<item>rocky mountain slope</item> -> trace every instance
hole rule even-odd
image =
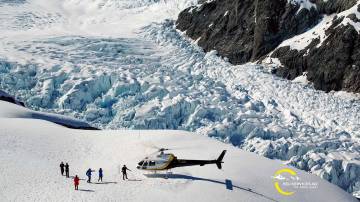
[[[216,50],[220,56],[227,57],[232,64],[239,64],[251,61],[256,61],[266,64],[276,64],[277,68],[272,71],[279,76],[289,79],[293,79],[306,73],[308,80],[312,82],[316,88],[326,91],[337,90],[344,90],[354,92],[360,92],[360,56],[359,41],[360,17],[357,0],[278,0],[274,1],[260,0],[215,0],[213,1],[200,1],[199,5],[188,8],[180,13],[177,23],[177,29],[185,31],[187,36],[195,40],[205,51]]]

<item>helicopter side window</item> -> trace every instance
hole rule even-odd
[[[144,166],[148,166],[148,162],[147,161],[142,165]]]
[[[155,161],[150,161],[149,164],[149,166],[155,166]]]

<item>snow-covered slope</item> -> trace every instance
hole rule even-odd
[[[262,66],[251,64],[235,66],[216,56],[215,52],[205,53],[175,30],[173,20],[183,8],[197,3],[192,0],[180,0],[168,1],[162,0],[104,1],[67,0],[63,1],[27,0],[29,1],[0,1],[0,88],[20,98],[33,109],[64,114],[79,118],[101,128],[108,129],[130,128],[151,129],[182,129],[209,136],[270,158],[279,159],[327,179],[350,193],[357,194],[360,189],[359,137],[360,133],[360,103],[357,95],[334,93],[328,94],[314,90],[310,85],[305,85],[276,78],[263,70]]]
[[[70,129],[39,119],[13,118],[6,118],[0,113],[1,130],[0,135],[0,195],[1,201],[175,201],[290,201],[358,201],[349,194],[337,187],[313,175],[293,168],[300,180],[317,184],[315,189],[297,189],[292,196],[284,196],[278,193],[274,187],[274,174],[277,170],[289,167],[277,160],[270,160],[206,137],[183,131],[149,130],[86,131]],[[147,145],[179,149],[171,151],[180,158],[207,159],[215,159],[222,150],[226,149],[227,153],[224,159],[223,170],[218,170],[215,165],[175,168],[166,180],[164,173],[145,173],[136,169],[137,163],[148,154],[155,151]],[[70,166],[70,176],[79,175],[81,179],[79,192],[74,190],[72,178],[68,179],[60,175],[59,165],[61,161],[68,162]],[[85,172],[88,168],[97,169],[103,167],[104,173],[104,183],[97,183],[95,175],[91,184],[85,182]],[[119,169],[125,163],[131,170],[128,181],[122,181]],[[1,110],[9,106],[1,101],[0,106]],[[22,114],[21,110],[15,114]]]
[[[22,106],[24,106],[24,103],[19,101],[15,98],[7,93],[1,90],[0,91],[0,100],[6,101],[9,102]]]
[[[15,104],[5,101],[0,100],[0,117],[5,118],[12,118],[33,119],[38,119],[45,120],[58,124],[71,128],[84,129],[95,129],[85,122],[69,117],[68,117],[61,115],[57,115],[49,113],[41,112],[37,112]],[[1,123],[1,126],[4,126],[5,123]]]

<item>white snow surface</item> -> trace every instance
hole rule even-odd
[[[360,155],[360,105],[359,96],[346,93],[326,93],[315,90],[309,85],[280,79],[268,73],[261,65],[249,64],[234,66],[217,56],[215,51],[204,53],[197,45],[175,29],[173,20],[182,9],[198,3],[194,0],[107,0],[67,0],[61,1],[29,0],[27,1],[0,1],[0,88],[20,98],[32,109],[63,114],[79,118],[95,126],[105,129],[181,129],[203,134],[270,158],[283,160],[290,164],[326,179],[355,195],[360,195],[360,165],[358,159]]]
[[[302,83],[302,84],[306,85],[310,84],[310,81],[308,81],[307,76],[307,72],[304,72],[303,75],[299,76],[292,80],[292,82],[298,83]]]
[[[354,197],[332,184],[315,176],[293,168],[300,180],[315,183],[317,188],[311,189],[296,189],[294,194],[290,196],[280,195],[274,188],[274,174],[277,170],[290,167],[277,160],[270,160],[209,138],[185,131],[155,130],[119,130],[89,131],[69,129],[40,119],[25,118],[21,115],[23,111],[16,107],[12,110],[19,115],[11,118],[0,114],[1,131],[0,136],[0,159],[2,163],[0,170],[0,195],[1,201],[175,201],[204,201],[208,202],[217,201],[345,201],[357,201]],[[176,149],[170,151],[180,158],[197,159],[215,159],[223,149],[227,149],[222,170],[218,170],[215,165],[185,167],[172,169],[167,179],[164,173],[148,173],[136,169],[137,163],[154,150],[149,145]],[[97,171],[101,167],[104,171],[103,182],[97,182],[97,172],[93,173],[92,183],[86,183],[85,171],[89,168]],[[59,164],[63,161],[70,164],[70,178],[66,178],[60,174]],[[119,170],[124,163],[131,170],[128,174],[129,180],[123,181]],[[76,174],[81,178],[78,192],[73,189],[73,178]],[[13,103],[0,102],[0,109],[8,108]]]

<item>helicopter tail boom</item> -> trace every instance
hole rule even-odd
[[[222,165],[223,161],[222,161],[225,155],[226,151],[227,150],[223,150],[222,152],[216,161],[216,164],[219,170],[220,169],[222,168]]]

